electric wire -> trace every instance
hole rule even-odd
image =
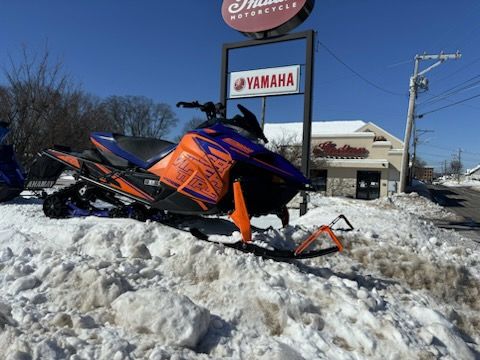
[[[339,57],[329,48],[322,42],[318,41],[319,44],[336,60],[354,74],[359,78],[371,86],[385,93],[392,95],[405,97],[407,95],[391,91],[380,86],[371,81],[352,68]]]
[[[454,152],[458,151],[458,149],[455,149],[443,147],[435,145],[427,144],[421,144],[421,146],[423,146],[445,151]],[[461,151],[466,154],[477,156],[480,156],[480,153],[472,152],[465,150]]]
[[[442,81],[446,80],[459,73],[463,71],[476,63],[480,61],[480,57],[477,58],[453,72],[444,77],[442,77],[436,81]]]
[[[434,113],[445,109],[448,108],[458,105],[476,98],[480,98],[480,94],[477,94],[477,95],[461,100],[445,106],[432,110],[426,112],[417,116],[418,118],[422,118],[426,115]]]
[[[437,99],[442,98],[442,99],[448,97],[457,93],[465,89],[467,89],[471,86],[480,83],[480,79],[472,84],[467,85],[462,88],[458,88],[463,85],[468,83],[476,79],[480,78],[480,74],[479,74],[460,83],[430,98],[425,101],[418,103],[418,105],[423,105],[431,102]]]
[[[480,86],[480,80],[477,81],[473,83],[445,94],[442,96],[437,95],[436,97],[430,99],[425,101],[418,104],[419,106],[421,105],[426,106],[434,104],[444,100],[446,100],[451,97],[462,92],[463,92],[477,88]]]

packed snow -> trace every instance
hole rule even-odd
[[[471,188],[475,190],[480,190],[480,180],[472,179],[461,179],[460,181],[452,179],[442,180],[436,183],[449,187],[467,187]]]
[[[260,227],[274,226],[263,233],[254,233],[255,240],[287,245],[287,237],[299,241],[319,225],[330,222],[337,214],[345,214],[356,228],[346,233],[339,222],[336,232],[347,248],[342,253],[311,260],[288,263],[266,260],[198,240],[188,233],[153,222],[142,223],[126,219],[102,219],[94,218],[59,220],[48,219],[43,214],[40,201],[20,199],[0,206],[0,357],[7,359],[244,359],[286,360],[299,359],[478,359],[480,350],[480,250],[477,244],[451,231],[436,228],[430,220],[454,215],[416,195],[398,195],[391,198],[368,202],[347,199],[313,196],[309,213],[301,218],[292,208],[292,226],[281,230],[279,221],[271,217],[256,219],[255,224]],[[223,238],[230,240],[240,236],[236,233]],[[218,219],[205,219],[213,224]]]

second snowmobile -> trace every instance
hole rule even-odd
[[[43,151],[42,156],[60,163],[75,172],[78,182],[73,186],[49,195],[45,200],[43,209],[46,215],[53,218],[94,215],[115,217],[120,216],[140,219],[155,218],[161,221],[168,215],[216,215],[228,214],[242,235],[242,241],[231,247],[268,257],[297,258],[313,257],[341,250],[343,246],[332,233],[335,247],[307,252],[306,248],[321,234],[314,234],[295,250],[263,249],[252,243],[251,217],[277,213],[285,227],[289,222],[286,204],[301,190],[312,190],[309,180],[286,159],[261,145],[268,142],[254,114],[242,106],[238,106],[241,114],[226,120],[221,106],[212,103],[182,102],[176,106],[187,108],[197,108],[206,113],[208,119],[196,129],[185,134],[178,145],[164,140],[127,136],[110,133],[92,133],[90,139],[95,148],[81,152],[73,152],[66,148],[56,147]],[[113,208],[99,208],[93,204],[97,200],[109,203]],[[328,232],[325,228],[319,231]]]
[[[25,177],[20,165],[16,158],[13,146],[4,144],[4,141],[9,132],[9,124],[5,122],[0,122],[0,202],[8,201],[18,196],[22,192],[24,187]]]

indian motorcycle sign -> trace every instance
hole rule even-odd
[[[369,151],[365,148],[356,148],[349,145],[344,145],[341,147],[337,147],[337,144],[330,141],[317,145],[314,149],[313,152],[316,157],[321,157],[344,158],[367,158],[369,155]]]
[[[230,73],[230,98],[239,98],[265,96],[279,95],[283,95],[299,93],[300,88],[299,84],[300,72],[300,65],[283,67],[269,68],[248,71],[234,72]]]
[[[259,39],[282,35],[292,30],[306,20],[312,11],[314,6],[315,0],[224,0],[222,7],[222,15],[225,21],[230,27],[247,35]]]

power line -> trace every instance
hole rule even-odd
[[[458,105],[476,98],[480,97],[480,93],[476,95],[466,99],[461,100],[445,106],[429,111],[417,116],[418,118],[422,118],[426,115],[440,111],[444,109],[452,107]]]
[[[432,148],[445,151],[454,152],[458,150],[456,149],[448,148],[434,145],[428,144],[420,144],[423,146]],[[473,155],[476,156],[480,156],[480,153],[478,153],[467,151],[464,150],[463,152],[467,154]]]
[[[413,63],[413,60],[409,59],[411,60],[407,60],[399,62],[392,64],[386,66],[386,68],[392,68],[397,67],[399,66]]]
[[[403,94],[391,91],[380,86],[371,81],[359,73],[347,64],[340,58],[329,48],[323,43],[319,40],[319,44],[335,59],[349,70],[354,74],[365,82],[379,90],[386,93],[392,95],[405,97],[405,94]]]
[[[436,81],[442,81],[448,79],[462,71],[480,61],[480,56],[472,61],[461,67],[455,71],[446,76],[439,79]]]
[[[478,78],[480,78],[480,74],[479,74],[456,85],[430,98],[423,102],[421,102],[417,105],[422,105],[433,101],[441,97],[445,98],[449,96],[457,93],[462,90],[467,88],[470,86],[480,83],[480,80],[472,84],[470,84],[462,88],[458,89],[457,88]]]
[[[446,94],[442,96],[438,96],[436,97],[421,103],[419,105],[427,106],[430,105],[446,100],[451,97],[458,94],[459,93],[474,89],[479,87],[480,81],[480,80],[468,85]]]

